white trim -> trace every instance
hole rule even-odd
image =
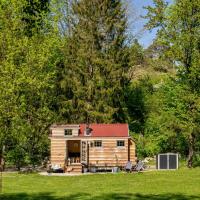
[[[116,148],[124,148],[126,145],[125,140],[121,140],[117,139],[116,142]],[[125,144],[122,146],[118,146],[118,142],[123,142]]]
[[[91,136],[85,137],[75,137],[71,136],[73,137],[56,136],[58,137],[54,136],[53,137],[49,137],[49,139],[53,139],[54,141],[54,139],[58,140],[56,139],[61,140],[84,140],[88,141],[95,140],[124,140],[128,139],[127,140],[131,138],[129,137],[89,137]]]
[[[158,165],[158,169],[160,169],[160,154],[158,154],[157,159]]]

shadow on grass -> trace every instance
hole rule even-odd
[[[151,194],[147,195],[139,194],[133,194],[129,193],[127,194],[117,193],[113,193],[103,194],[99,196],[91,196],[90,194],[84,193],[79,193],[72,195],[60,197],[54,196],[53,193],[41,193],[35,194],[18,193],[14,194],[0,194],[0,199],[3,200],[200,200],[200,196],[191,196],[180,194],[165,194],[155,195]]]

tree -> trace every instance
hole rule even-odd
[[[199,88],[200,84],[199,77],[200,73],[199,68],[199,60],[200,56],[199,49],[199,39],[200,9],[200,0],[176,0],[174,4],[169,6],[164,0],[154,0],[154,7],[147,7],[148,12],[147,16],[146,16],[149,20],[146,26],[149,29],[158,28],[158,35],[163,44],[167,45],[169,49],[165,52],[170,54],[175,64],[176,62],[177,71],[180,81],[184,89],[185,93],[191,97],[191,102],[188,104],[184,104],[187,111],[189,121],[196,121],[196,115],[190,114],[193,113],[193,107],[197,107],[197,102],[200,97]],[[196,127],[188,123],[188,135],[187,139],[189,147],[188,148],[188,167],[191,167],[194,154],[194,147],[195,135],[200,132]],[[192,96],[195,96],[194,100]]]
[[[22,1],[17,1],[11,0],[9,1],[2,1],[0,4],[0,10],[1,14],[0,19],[1,23],[0,34],[0,50],[1,54],[0,61],[0,83],[1,81],[0,90],[0,132],[3,134],[1,144],[6,146],[6,156],[15,163],[19,169],[22,163],[26,161],[34,165],[41,162],[48,153],[48,127],[55,118],[55,114],[53,106],[55,101],[54,93],[55,77],[56,70],[55,68],[57,60],[56,52],[56,48],[59,43],[58,39],[55,35],[53,27],[48,24],[48,31],[45,32],[38,27],[36,31],[32,31],[32,36],[28,38],[25,32],[27,24],[22,23],[23,9],[26,4]]]
[[[64,57],[64,66],[62,71],[61,86],[63,93],[61,96],[61,111],[63,118],[70,122],[78,123],[79,122],[122,122],[126,120],[126,109],[124,93],[125,88],[128,83],[127,73],[128,69],[128,50],[126,42],[126,18],[125,11],[120,0],[111,1],[101,0],[90,1],[82,0],[72,4],[72,15],[71,34],[67,40],[67,46],[63,49]]]
[[[41,28],[44,28],[45,23],[44,20],[44,15],[47,15],[50,10],[49,11],[50,1],[48,0],[44,0],[40,1],[36,0],[24,0],[23,7],[22,6],[23,11],[22,16],[22,21],[25,22],[25,26],[24,28],[26,35],[31,36],[37,31],[41,31]]]
[[[130,66],[141,65],[144,63],[144,50],[143,48],[139,43],[137,39],[136,38],[130,48]]]

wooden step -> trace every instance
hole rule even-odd
[[[71,164],[65,167],[65,173],[82,173],[82,165],[79,163],[74,163],[76,164]]]

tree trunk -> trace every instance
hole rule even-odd
[[[4,149],[4,145],[0,150],[0,166],[2,171],[4,171],[5,167],[5,164],[3,155]]]
[[[193,164],[194,148],[194,136],[192,133],[189,137],[189,148],[188,159],[187,166],[190,168],[192,168]]]

